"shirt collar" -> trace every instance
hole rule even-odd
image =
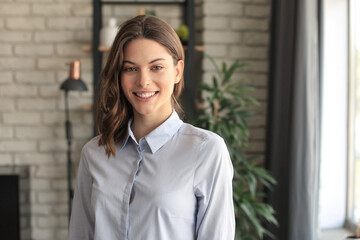
[[[173,112],[169,118],[163,123],[151,132],[146,136],[144,138],[149,146],[153,154],[157,151],[166,143],[170,140],[179,129],[183,123],[183,122],[179,117],[175,110]],[[127,133],[122,143],[120,143],[121,149],[125,146],[127,142],[131,139],[136,143],[136,139],[131,129],[131,126],[133,119],[132,119],[128,122]]]

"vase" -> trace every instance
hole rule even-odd
[[[103,27],[100,31],[100,46],[109,47],[111,47],[118,31],[117,22],[118,21],[114,18],[110,18],[108,21],[108,22],[107,26]]]

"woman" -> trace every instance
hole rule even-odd
[[[156,17],[148,16],[138,16],[127,21],[121,26],[109,53],[107,62],[102,74],[102,84],[98,101],[98,119],[103,123],[98,128],[100,134],[84,146],[80,161],[70,226],[70,240],[90,239],[113,240],[227,240],[234,239],[234,230],[235,224],[232,197],[232,185],[233,169],[225,143],[218,135],[192,126],[181,121],[177,114],[181,109],[177,101],[183,86],[184,52],[178,37],[170,25]]]

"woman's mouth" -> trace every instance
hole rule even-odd
[[[153,91],[155,92],[148,92],[144,93],[138,92],[134,92],[134,96],[135,95],[140,98],[144,99],[148,99],[152,97],[158,93],[158,91]]]

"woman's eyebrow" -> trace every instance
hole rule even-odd
[[[150,64],[156,62],[157,61],[166,60],[163,58],[157,58],[149,62]]]
[[[157,58],[153,60],[148,63],[151,64],[155,62],[165,60],[164,58]],[[130,64],[135,65],[137,64],[129,60],[124,60],[123,63],[127,63]]]
[[[133,62],[128,60],[124,60],[123,63],[127,63],[135,65],[137,65]]]

